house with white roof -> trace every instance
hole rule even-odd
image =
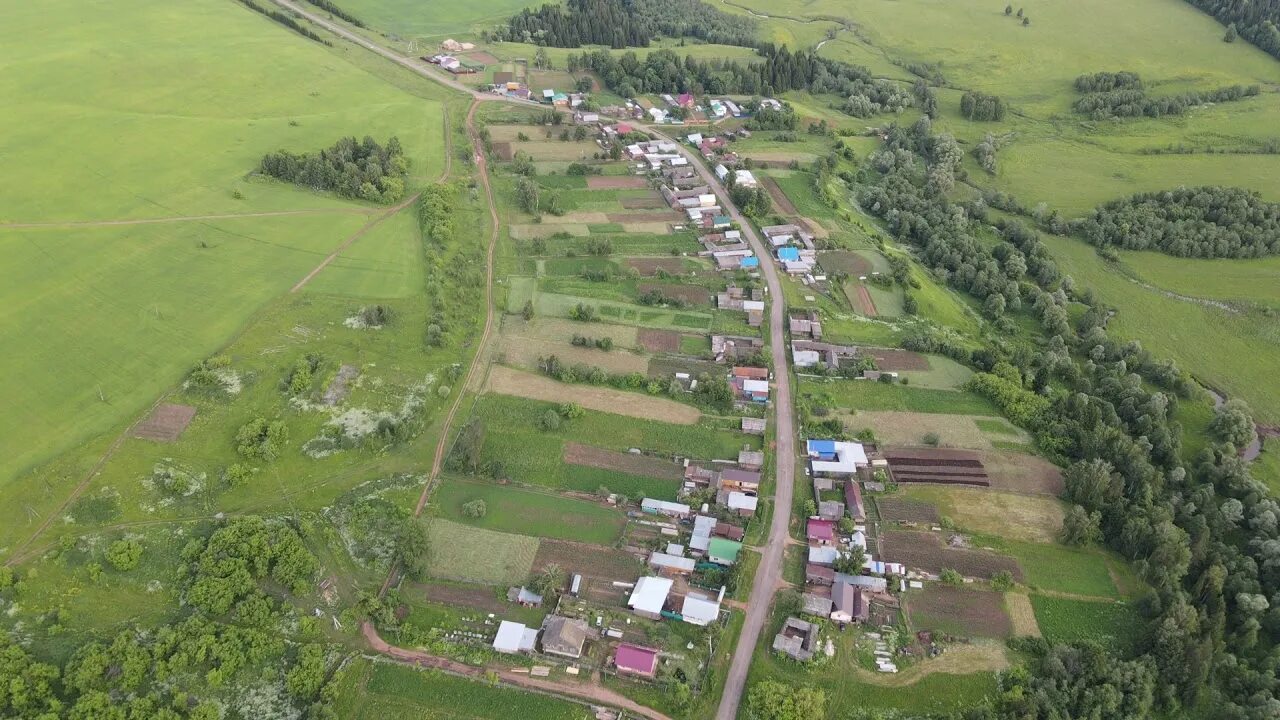
[[[529,628],[523,624],[504,620],[500,624],[495,638],[492,645],[496,651],[509,654],[533,652],[536,646],[538,632],[537,628]]]
[[[815,477],[851,478],[859,469],[869,464],[864,448],[861,443],[820,439],[807,441],[807,452],[814,475]]]
[[[673,586],[673,581],[667,578],[647,576],[638,580],[629,599],[627,604],[636,614],[649,619],[657,620],[661,618],[661,612]]]
[[[726,588],[722,586],[717,597],[713,598],[695,591],[690,591],[684,599],[681,610],[682,619],[686,622],[698,626],[706,626],[718,619]]]

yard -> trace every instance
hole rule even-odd
[[[433,492],[430,507],[438,516],[469,526],[516,534],[609,545],[620,537],[625,521],[621,511],[597,503],[561,496],[552,493],[450,477]],[[465,504],[478,500],[484,501],[487,511],[482,518],[467,517],[463,508]]]

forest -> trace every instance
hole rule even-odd
[[[586,45],[605,45],[615,49],[630,47],[648,47],[651,41],[660,37],[696,38],[705,42],[750,47],[755,45],[755,22],[749,18],[725,13],[698,0],[569,0],[563,5],[545,4],[535,10],[525,9],[489,36],[496,40],[530,43],[551,47],[576,48]]]
[[[1205,92],[1189,92],[1165,97],[1150,97],[1146,95],[1142,80],[1136,73],[1122,71],[1088,74],[1077,77],[1074,84],[1076,90],[1086,94],[1073,104],[1073,110],[1097,120],[1124,117],[1147,117],[1156,118],[1172,115],[1182,115],[1190,108],[1209,103],[1229,102],[1259,95],[1260,89],[1258,85],[1232,85]]]
[[[933,136],[924,118],[910,129],[892,128],[887,146],[859,174],[862,207],[887,220],[894,235],[918,248],[940,278],[987,301],[1010,290],[1033,307],[1047,338],[1030,344],[997,340],[988,347],[966,353],[978,370],[968,388],[992,399],[1010,419],[1032,432],[1042,453],[1065,466],[1066,500],[1093,517],[1107,544],[1132,562],[1151,590],[1136,603],[1145,623],[1135,656],[1121,658],[1090,642],[1052,645],[1037,638],[1016,643],[1034,661],[1000,676],[1000,692],[989,705],[954,714],[964,720],[1077,717],[1114,718],[1176,716],[1191,706],[1214,707],[1213,717],[1258,720],[1280,717],[1280,681],[1275,649],[1280,638],[1280,506],[1253,477],[1237,451],[1255,436],[1247,408],[1235,402],[1218,409],[1209,429],[1211,444],[1188,462],[1183,459],[1180,424],[1174,418],[1179,402],[1198,392],[1194,383],[1170,361],[1156,360],[1135,341],[1120,343],[1108,337],[1105,324],[1113,311],[1059,272],[1033,230],[1018,222],[996,222],[1003,242],[990,250],[970,237],[973,222],[985,219],[985,202],[952,206],[943,193],[957,166],[946,136]],[[1274,211],[1235,191],[1204,190],[1158,196],[1154,204],[1169,220],[1181,216],[1170,208],[1191,205],[1202,222],[1213,224],[1222,218],[1209,208],[1245,208],[1244,217],[1274,219]],[[905,344],[947,352],[945,338],[916,338]],[[1065,308],[1070,302],[1084,307],[1074,320]]]
[[[260,166],[262,174],[320,191],[330,191],[344,197],[388,204],[401,199],[404,194],[408,163],[398,138],[392,136],[384,147],[367,135],[361,142],[352,137],[344,137],[332,146],[317,153],[296,154],[283,150],[265,155]]]
[[[1114,246],[1134,250],[1156,250],[1179,257],[1222,258],[1252,258],[1280,253],[1280,205],[1264,201],[1256,193],[1237,188],[1217,187],[1198,187],[1140,194],[1110,202],[1095,209],[1092,214],[1076,222],[1079,230],[1088,241],[1100,247]]]
[[[764,62],[746,64],[733,61],[706,61],[687,56],[682,60],[674,51],[662,50],[651,53],[642,61],[633,52],[615,56],[601,50],[567,57],[569,71],[591,70],[598,74],[611,90],[626,97],[655,92],[692,92],[696,94],[719,94],[772,95],[791,90],[807,90],[814,93],[838,95],[847,99],[840,109],[859,117],[885,112],[896,111],[913,104],[911,92],[895,83],[874,78],[866,68],[819,57],[811,51],[792,52],[787,48],[764,43],[758,50]]]
[[[1280,0],[1186,0],[1191,4],[1212,16],[1228,28],[1224,40],[1231,41],[1238,35],[1276,58],[1280,59],[1280,29],[1276,28],[1280,20]]]

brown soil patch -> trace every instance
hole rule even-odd
[[[515,335],[507,335],[502,337],[497,349],[504,363],[536,371],[539,358],[555,355],[564,363],[599,367],[616,374],[645,373],[648,368],[648,359],[623,349],[607,351],[573,345],[566,341],[546,340]],[[607,333],[593,334],[592,337],[604,337]]]
[[[583,586],[579,594],[595,601],[615,606],[622,603],[631,590],[613,587],[614,581],[634,583],[637,577],[643,573],[643,564],[638,558],[622,550],[582,543],[543,539],[533,563],[532,572],[536,573],[549,564],[558,564],[570,577],[575,574],[583,574]]]
[[[630,222],[622,224],[624,232],[637,234],[668,235],[672,233],[672,224],[679,224],[670,221],[659,221],[655,222]]]
[[[928,358],[921,354],[912,351],[892,349],[863,347],[859,352],[871,356],[875,359],[879,369],[887,371],[926,371],[930,369]]]
[[[563,462],[571,464],[617,471],[635,475],[672,480],[680,480],[683,476],[683,469],[671,460],[648,456],[604,449],[572,442],[568,442],[563,449]]]
[[[854,286],[854,291],[851,300],[854,305],[857,312],[866,317],[877,317],[878,313],[874,301],[866,287],[859,283]]]
[[[1035,616],[1033,607],[1027,595],[1020,593],[1005,593],[1005,609],[1011,621],[1012,631],[1015,636],[1029,636],[1040,637],[1041,633]]]
[[[637,339],[640,345],[646,350],[653,353],[667,352],[671,353],[678,352],[680,346],[681,334],[675,331],[655,329],[640,329],[637,335]]]
[[[608,176],[596,175],[586,177],[586,184],[589,189],[640,189],[648,187],[648,180],[642,176]]]
[[[1014,451],[989,451],[981,454],[982,460],[990,481],[990,486],[994,489],[1026,494],[1060,496],[1065,489],[1061,469],[1044,459],[1036,456]]]
[[[543,216],[543,224],[559,225],[564,224],[603,224],[612,221],[609,214],[595,211],[573,211],[560,216]]]
[[[796,216],[798,212],[794,205],[779,186],[774,178],[769,176],[762,176],[761,181],[762,185],[768,192],[778,212],[788,216]]]
[[[659,292],[665,297],[678,299],[688,305],[695,306],[710,306],[712,298],[710,290],[702,286],[678,284],[642,283],[636,288],[640,294],[644,294],[655,291]]]
[[[493,142],[492,145],[493,150],[500,160],[506,162],[513,161],[514,155],[511,142]]]
[[[160,442],[173,442],[177,440],[195,416],[197,409],[193,406],[165,403],[157,406],[148,417],[134,427],[134,437]]]
[[[874,269],[872,262],[861,254],[850,251],[839,250],[821,253],[818,258],[819,264],[828,272],[842,271],[855,278],[862,276],[869,275]]]
[[[679,258],[627,258],[623,264],[627,267],[636,269],[641,275],[650,276],[656,274],[659,269],[671,275],[681,274],[684,269],[683,261]]]
[[[640,212],[606,213],[606,219],[599,222],[622,223],[664,223],[683,220],[685,216],[674,212],[667,211],[665,212]]]
[[[359,374],[359,369],[352,365],[342,364],[333,380],[323,394],[322,403],[328,406],[334,406],[343,401],[350,390],[350,384]]]
[[[874,499],[883,520],[897,522],[908,522],[928,524],[936,524],[941,520],[937,509],[930,503],[894,497],[885,497]]]
[[[922,593],[912,594],[909,600],[909,611],[913,627],[918,630],[927,629],[949,634],[998,638],[1008,638],[1012,632],[1012,624],[1005,612],[1002,596],[997,593],[960,587],[949,587],[933,582]]]
[[[493,76],[493,82],[496,84],[504,84],[515,81],[515,74],[511,71],[496,71]]]
[[[486,65],[498,64],[501,61],[487,51],[473,51],[471,52],[462,53],[458,56],[475,63]]]
[[[954,548],[947,545],[939,535],[928,532],[897,530],[887,530],[881,534],[881,555],[908,566],[936,574],[947,568],[956,570],[965,576],[989,579],[1000,571],[1009,571],[1017,581],[1024,581],[1023,571],[1015,559],[988,551],[965,548]]]
[[[512,606],[503,599],[499,598],[493,586],[483,586],[437,582],[411,582],[406,585],[407,593],[410,597],[417,595],[429,601],[446,605],[472,607],[486,612],[501,613],[508,612]]]
[[[624,209],[632,210],[651,209],[660,209],[667,206],[665,201],[660,197],[630,197],[626,198],[620,198],[619,202]]]
[[[586,409],[661,422],[690,425],[694,424],[702,417],[698,409],[667,399],[595,386],[561,383],[547,377],[502,366],[494,366],[490,372],[486,389],[491,392],[550,402],[577,402]]]
[[[990,484],[987,473],[978,453],[970,451],[938,448],[909,448],[894,447],[883,450],[894,478],[898,483],[929,483],[949,485],[953,484],[985,487]]]

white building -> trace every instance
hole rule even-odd
[[[742,169],[734,170],[735,184],[739,186],[751,188],[758,187],[758,182],[750,170]]]
[[[647,576],[638,580],[628,601],[628,605],[637,614],[650,619],[659,619],[666,600],[673,586],[673,581],[667,578]]]
[[[529,628],[523,624],[509,621],[501,621],[493,645],[494,649],[499,652],[510,654],[525,652],[531,652],[535,649],[538,632],[537,628]]]

